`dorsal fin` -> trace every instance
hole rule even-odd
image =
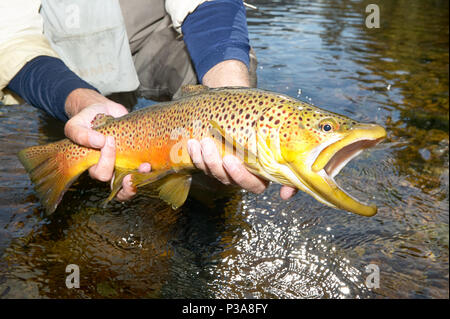
[[[208,91],[209,89],[209,87],[202,85],[198,84],[200,85],[186,85],[181,88],[180,98],[181,97],[185,97]]]
[[[98,113],[91,122],[91,127],[94,129],[99,127],[105,124],[114,118],[113,116],[105,114],[106,113]]]

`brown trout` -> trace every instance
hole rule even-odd
[[[120,189],[124,177],[131,173],[133,186],[138,187],[158,181],[155,185],[160,197],[175,209],[185,203],[190,187],[192,173],[196,170],[187,151],[187,141],[191,138],[201,139],[207,137],[214,138],[222,157],[231,153],[242,159],[248,170],[264,179],[302,190],[328,206],[370,217],[378,212],[376,206],[363,204],[348,194],[337,185],[334,178],[346,164],[363,150],[378,144],[386,135],[385,129],[379,125],[359,123],[351,119],[316,107],[284,95],[259,89],[240,88],[236,87],[216,89],[200,86],[185,86],[183,96],[177,100],[159,104],[132,112],[120,118],[115,118],[101,114],[94,119],[92,127],[103,134],[115,137],[116,147],[115,173],[112,184],[112,191],[107,201],[111,200]],[[67,139],[53,143],[26,148],[19,153],[19,158],[29,174],[41,201],[49,213],[54,212],[64,193],[80,174],[99,161],[100,151],[78,145]],[[148,173],[138,173],[138,167],[145,162],[151,163],[152,171]]]

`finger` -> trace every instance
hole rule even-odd
[[[262,180],[248,171],[239,159],[234,156],[230,155],[226,155],[223,159],[223,166],[225,167],[226,171],[235,183],[241,187],[247,190],[257,194],[263,193],[267,186],[267,182]]]
[[[209,138],[205,138],[200,142],[201,146],[202,157],[205,164],[213,176],[223,183],[226,184],[231,184],[231,181],[226,172],[222,164],[222,160],[220,156],[216,146],[213,140]]]
[[[122,184],[122,188],[118,193],[116,196],[117,200],[122,201],[126,201],[130,199],[134,196],[135,196],[137,191],[135,187],[132,185],[131,174],[124,176],[124,178]]]
[[[92,120],[97,114],[102,113],[115,117],[119,117],[124,115],[128,113],[128,110],[122,105],[114,102],[110,100],[105,101],[107,102],[93,104],[85,108],[74,117]]]
[[[132,184],[132,175],[130,174],[124,177],[122,184],[122,188],[118,193],[116,196],[117,200],[122,201],[126,201],[130,199],[137,194],[137,190]],[[151,165],[148,163],[143,163],[139,166],[138,171],[142,173],[147,173],[151,171]]]
[[[101,150],[100,158],[97,164],[91,167],[89,170],[90,176],[101,181],[109,181],[112,177],[114,169],[115,159],[115,144],[114,137],[108,136],[106,140],[105,146]]]
[[[148,163],[144,163],[140,164],[140,165],[138,169],[139,172],[143,173],[147,173],[151,171],[151,165]]]
[[[290,198],[298,192],[298,190],[292,187],[286,186],[282,186],[280,190],[280,197],[284,200],[286,200]]]
[[[81,121],[79,119],[74,117],[73,119],[69,120],[65,126],[65,135],[71,140],[80,145],[84,146],[98,149],[102,148],[105,144],[106,140],[105,136],[98,132],[93,130],[89,127],[88,127]]]
[[[128,114],[128,110],[122,105],[117,103],[111,103],[107,105],[108,114],[116,118],[116,117],[120,117],[125,115]]]
[[[192,161],[197,168],[207,173],[205,164],[203,160],[201,149],[201,145],[200,142],[194,139],[192,139],[187,141],[187,149]]]

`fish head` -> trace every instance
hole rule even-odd
[[[376,214],[377,210],[376,206],[364,204],[347,193],[337,185],[334,178],[345,165],[365,149],[375,146],[387,136],[384,128],[375,124],[359,123],[349,118],[317,108],[302,102],[293,105],[286,106],[285,113],[289,114],[277,125],[266,125],[266,132],[258,130],[257,137],[258,156],[262,166],[271,179],[285,185],[293,186],[311,195],[319,201],[329,206],[365,216],[372,216]]]

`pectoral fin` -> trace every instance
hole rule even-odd
[[[249,166],[252,167],[256,167],[254,163],[257,163],[257,158],[255,154],[237,142],[235,138],[224,131],[216,121],[210,120],[210,124],[212,125],[213,129],[217,131],[224,140],[231,144],[236,151],[236,155],[242,160]]]

